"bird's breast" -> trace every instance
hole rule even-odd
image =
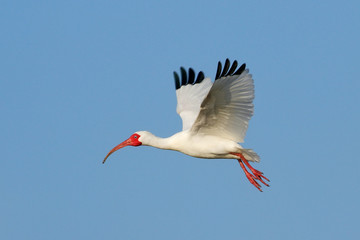
[[[219,137],[207,135],[201,135],[185,134],[181,132],[174,135],[172,141],[172,149],[194,157],[203,158],[234,158],[234,156],[228,153],[233,152],[238,152],[242,147],[237,143],[231,140],[225,139]]]

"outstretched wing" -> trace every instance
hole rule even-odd
[[[182,67],[180,68],[181,76],[181,81],[178,74],[175,71],[174,73],[177,101],[177,112],[180,116],[182,120],[183,126],[183,130],[190,129],[198,115],[200,111],[200,106],[203,101],[205,97],[208,93],[212,85],[210,78],[205,78],[203,72],[200,71],[195,80],[195,74],[194,69],[190,68],[187,74],[186,70]]]
[[[230,62],[227,58],[223,70],[220,61],[218,65],[215,81],[212,87],[201,105],[201,110],[191,129],[194,132],[217,136],[229,139],[238,142],[243,142],[248,126],[248,122],[253,114],[254,85],[252,77],[248,69],[245,69],[246,65],[244,64],[237,69],[237,61],[234,61],[230,69]]]

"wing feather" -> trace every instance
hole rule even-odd
[[[253,113],[254,86],[252,76],[246,68],[245,64],[241,65],[237,71],[233,74],[237,65],[236,60],[233,64],[229,72],[225,73],[229,68],[229,63],[227,59],[224,71],[220,76],[221,68],[221,63],[219,62],[216,76],[219,77],[214,83],[200,107],[200,111],[190,131],[211,135],[215,135],[239,142],[243,142],[248,127],[248,123]]]
[[[181,83],[179,76],[175,71],[174,73],[177,101],[177,112],[180,116],[182,120],[183,126],[183,130],[190,129],[199,114],[200,110],[200,106],[212,86],[212,82],[209,78],[205,78],[203,72],[199,72],[195,81],[195,71],[190,68],[188,75],[185,70],[182,66],[180,69],[181,75]],[[186,77],[189,76],[189,78]]]

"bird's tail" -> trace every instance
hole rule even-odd
[[[251,149],[241,149],[241,152],[246,159],[246,160],[254,162],[260,162],[260,156]]]

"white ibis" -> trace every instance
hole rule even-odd
[[[253,114],[254,86],[252,76],[244,63],[237,69],[238,64],[236,59],[230,67],[230,62],[227,58],[223,67],[219,61],[214,84],[210,79],[204,77],[204,73],[200,71],[195,80],[195,73],[193,69],[189,67],[188,74],[183,67],[180,68],[181,80],[176,72],[174,73],[177,101],[177,112],[182,119],[183,127],[182,131],[167,138],[160,138],[147,131],[140,131],[136,132],[123,142],[115,147],[108,153],[103,162],[114,152],[126,146],[150,146],[162,149],[173,150],[198,158],[219,159],[236,159],[239,163],[249,181],[259,190],[262,192],[260,182],[267,186],[269,186],[264,180],[269,181],[262,173],[251,166],[248,162],[260,162],[260,158],[252,149],[244,149],[238,142],[243,142],[248,126],[248,122]]]

